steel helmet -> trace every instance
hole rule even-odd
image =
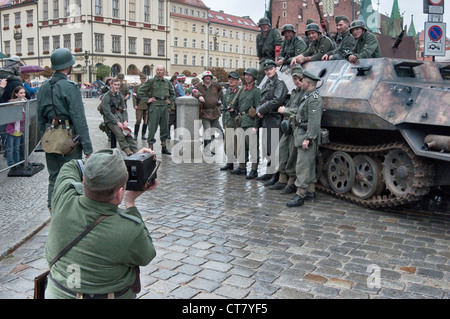
[[[75,59],[69,49],[65,48],[59,48],[55,50],[54,50],[52,54],[51,55],[51,69],[56,71],[65,69],[75,64]]]
[[[319,34],[323,33],[320,31],[320,28],[318,24],[314,23],[311,23],[307,25],[305,30],[305,34],[307,35],[309,31],[315,31],[319,33]]]
[[[261,18],[258,23],[258,27],[260,27],[260,25],[264,25],[265,24],[271,26],[270,20],[269,19],[264,17],[265,18]]]
[[[282,29],[282,30],[281,34],[284,35],[284,32],[289,31],[293,31],[295,35],[296,32],[294,26],[291,24],[287,24],[283,26]]]
[[[244,72],[244,74],[249,74],[253,76],[254,78],[255,79],[256,79],[258,75],[258,71],[254,68],[247,68]]]
[[[366,32],[367,30],[367,29],[364,22],[360,20],[356,20],[354,21],[350,24],[350,28],[349,29],[351,34],[352,32],[352,30],[356,28],[361,28],[365,30]]]
[[[206,70],[202,73],[202,79],[206,76],[211,76],[212,79],[213,77],[213,76],[211,72],[212,71]]]

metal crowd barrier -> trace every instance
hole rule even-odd
[[[40,149],[40,135],[38,121],[38,104],[36,99],[19,102],[13,102],[0,104],[0,133],[3,139],[7,137],[6,128],[6,124],[22,120],[22,110],[25,105],[24,145],[24,160],[21,161],[11,166],[4,167],[0,164],[0,173],[9,169],[8,176],[31,176],[43,169],[44,165],[40,163],[30,163],[29,158],[36,150]]]

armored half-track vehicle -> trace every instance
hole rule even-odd
[[[319,189],[348,201],[372,208],[389,207],[400,205],[419,200],[429,193],[431,188],[450,184],[450,64],[385,58],[377,59],[362,59],[358,65],[351,64],[345,60],[310,62],[303,65],[305,69],[321,77],[319,92],[324,102],[324,111],[321,126],[329,130],[329,143],[321,145],[317,163],[318,185]],[[293,85],[289,70],[278,73],[291,90]]]

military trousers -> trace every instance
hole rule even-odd
[[[155,144],[156,141],[155,136],[159,125],[160,133],[160,141],[166,141],[168,137],[169,129],[169,113],[167,104],[152,105],[155,103],[153,103],[150,108],[148,116],[148,134],[149,132],[148,141],[149,144]]]
[[[247,127],[242,129],[246,132],[245,137],[245,150],[244,156],[245,154],[245,160],[244,164],[250,161],[251,159],[251,169],[256,171],[259,163],[259,132],[255,132],[257,133],[255,134],[252,133],[252,127]],[[239,153],[238,151],[238,154],[238,160],[241,165]]]
[[[140,125],[141,123],[142,120],[143,122],[143,124],[148,124],[148,111],[146,110],[137,109],[136,112],[136,125]],[[136,131],[135,133],[137,133]]]
[[[306,191],[310,185],[316,183],[316,160],[317,149],[318,151],[315,140],[311,146],[311,142],[307,150],[305,150],[301,147],[296,147],[297,151],[296,172],[296,176],[295,185],[297,188],[301,188]]]
[[[296,177],[296,172],[297,154],[298,152],[294,142],[294,135],[289,135],[283,134],[280,141],[279,148],[279,169],[280,173],[285,174],[290,177]]]
[[[118,127],[117,124],[113,124],[109,123],[107,125],[116,138],[117,142],[118,142],[121,149],[122,150],[126,152],[125,149],[129,149],[130,150],[134,153],[138,151],[138,149],[136,143],[133,139],[133,135],[126,136],[123,134],[123,130]]]
[[[48,207],[50,210],[51,206],[52,195],[56,180],[61,169],[64,164],[74,159],[82,159],[82,148],[79,144],[74,151],[74,152],[68,155],[63,155],[52,153],[45,153],[47,170],[49,174],[48,195]]]

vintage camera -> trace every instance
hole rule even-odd
[[[156,155],[148,153],[136,153],[124,159],[129,174],[129,178],[126,185],[126,190],[140,191],[144,191],[154,185],[157,175],[157,171],[161,163],[160,161],[156,159]]]

